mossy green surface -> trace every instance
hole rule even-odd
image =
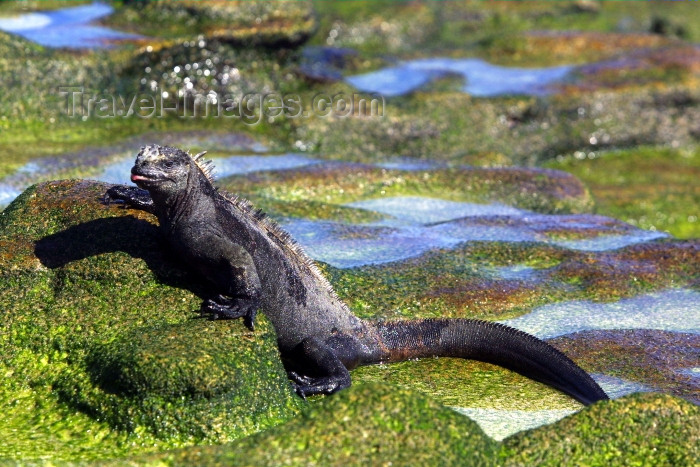
[[[640,394],[596,404],[551,425],[516,434],[499,444],[491,440],[471,421],[413,392],[377,383],[359,385],[315,404],[291,422],[228,445],[189,448],[182,450],[113,461],[107,465],[284,465],[466,465],[629,465],[694,465],[699,460],[700,408],[686,401],[662,394]]]
[[[505,466],[531,465],[551,466],[570,465],[614,465],[637,466],[694,465],[700,461],[700,407],[689,402],[671,396],[651,393],[628,396],[619,400],[602,402],[553,424],[514,435],[504,441]]]
[[[540,64],[569,63],[588,58],[599,59],[619,47],[613,35],[598,45],[589,43],[583,52],[580,48],[581,41],[573,42],[565,56],[557,51],[568,47],[560,41],[546,53],[539,48],[529,48],[526,33],[530,31],[580,31],[588,34],[624,32],[626,36],[635,35],[644,36],[653,31],[670,38],[681,37],[690,41],[697,41],[700,36],[700,29],[697,25],[700,14],[693,5],[682,2],[670,4],[604,1],[564,2],[486,2],[479,0],[471,0],[460,2],[427,2],[423,3],[382,1],[366,2],[329,2],[319,0],[314,3],[321,18],[321,25],[314,41],[344,47],[355,47],[367,54],[426,53],[469,52],[508,62],[531,62],[534,54]]]
[[[591,191],[596,202],[596,212],[623,220],[644,229],[667,231],[679,238],[700,238],[700,219],[698,211],[700,204],[700,150],[694,146],[683,150],[664,147],[640,147],[634,149],[611,151],[603,151],[596,153],[594,158],[570,156],[559,161],[548,162],[547,166],[568,171],[584,181]]]
[[[0,398],[6,422],[0,432],[0,458],[29,460],[46,458],[69,459],[111,457],[129,452],[159,450],[196,443],[229,441],[276,424],[294,415],[303,403],[292,391],[279,357],[274,330],[263,316],[255,332],[250,332],[240,322],[212,322],[196,317],[204,284],[181,269],[160,245],[153,217],[100,203],[107,185],[95,182],[65,181],[33,186],[0,214],[0,287],[0,306],[5,312],[0,340],[2,380]]]
[[[487,466],[496,465],[498,444],[486,436],[474,422],[416,392],[380,384],[359,384],[332,397],[328,397],[314,404],[293,420],[280,426],[228,445],[193,448],[137,458],[118,459],[112,465],[245,465],[255,466],[304,465],[332,466],[355,465],[440,465]]]
[[[11,436],[3,445],[2,457],[30,460],[44,458],[71,460],[121,457],[134,452],[157,452],[190,444],[226,442],[290,419],[300,407],[280,366],[270,325],[262,317],[258,331],[250,333],[238,322],[217,323],[190,319],[204,285],[166,258],[149,215],[99,203],[106,184],[75,181],[47,183],[26,191],[0,217],[3,275],[5,308],[11,311],[2,342],[4,379],[2,396]],[[479,243],[452,250],[434,251],[404,263],[344,271],[324,267],[339,292],[363,317],[457,316],[506,317],[526,311],[536,304],[600,294],[600,298],[615,298],[618,293],[639,293],[638,281],[653,289],[671,281],[693,281],[698,275],[694,243],[670,241],[601,253],[584,253],[536,244]],[[189,448],[179,452],[162,453],[132,462],[183,464],[196,456],[204,462],[227,462],[232,453],[246,452],[240,462],[264,463],[289,458],[289,464],[348,462],[346,455],[365,460],[395,455],[393,447],[380,448],[357,440],[352,423],[363,427],[366,438],[389,439],[381,430],[416,425],[424,431],[413,457],[433,456],[432,441],[445,442],[439,416],[408,412],[400,421],[384,422],[423,397],[411,396],[402,402],[393,396],[381,404],[349,391],[345,409],[332,405],[346,393],[315,401],[323,414],[305,429],[303,416],[257,436],[243,438],[242,444]],[[358,369],[352,373],[356,383],[372,383],[373,392],[387,394],[418,390],[445,404],[511,410],[576,409],[578,405],[556,391],[499,368],[476,362],[440,359]],[[521,291],[509,293],[487,272],[496,266],[523,263],[555,279],[562,274],[580,274],[581,280],[558,287],[557,280],[518,285]],[[454,464],[473,458],[473,445],[440,444],[437,448],[455,451]],[[640,263],[647,265],[636,272],[650,275],[642,282],[617,265]],[[366,416],[355,411],[377,409],[378,425],[367,427]],[[16,436],[18,428],[35,424],[34,436]],[[592,435],[594,441],[606,436],[603,424]],[[393,389],[377,389],[376,383],[391,383]],[[593,368],[585,356],[578,359],[585,368]],[[250,345],[253,357],[242,351],[242,345]],[[344,410],[353,410],[334,427]],[[469,421],[458,414],[449,412],[456,420]],[[455,306],[461,300],[468,308]]]
[[[295,170],[262,172],[250,175],[228,177],[219,181],[222,187],[234,192],[249,194],[254,198],[269,198],[287,201],[313,201],[326,203],[341,204],[360,200],[396,196],[424,196],[450,200],[483,203],[498,202],[544,213],[578,213],[588,211],[592,206],[590,196],[586,189],[578,180],[564,172],[519,168],[462,168],[421,171],[407,171],[383,169],[369,166],[341,164],[326,164]]]
[[[280,0],[272,2],[261,0],[209,0],[205,1],[193,0],[166,0],[152,1],[139,1],[123,2],[127,5],[105,20],[110,25],[152,37],[154,27],[158,28],[158,36],[163,37],[189,37],[201,34],[209,38],[219,38],[245,47],[256,46],[273,47],[288,46],[296,46],[306,41],[316,30],[316,17],[311,0]]]
[[[52,10],[64,8],[68,6],[76,6],[91,2],[91,0],[0,0],[0,17],[11,17],[28,12],[43,10]]]
[[[474,407],[503,410],[541,410],[562,409],[579,410],[582,406],[578,402],[556,390],[542,384],[536,383],[523,376],[496,366],[476,361],[447,358],[435,358],[381,365],[361,367],[352,372],[353,382],[358,383],[379,383],[417,390],[444,405],[452,407]]]
[[[0,35],[0,178],[12,173],[26,162],[144,134],[158,144],[164,131],[243,131],[276,150],[308,151],[318,158],[371,163],[405,157],[490,167],[516,165],[543,166],[568,171],[586,182],[518,169],[487,172],[452,168],[412,173],[363,167],[300,171],[227,178],[222,184],[278,217],[293,216],[358,223],[381,219],[376,213],[343,207],[339,203],[384,196],[418,195],[473,202],[499,201],[542,212],[596,212],[686,238],[697,237],[698,55],[700,11],[692,2],[335,2],[313,1],[320,27],[309,43],[358,49],[350,74],[366,71],[404,59],[429,56],[478,57],[507,66],[544,66],[632,58],[633,65],[578,73],[551,97],[475,98],[462,93],[458,81],[448,77],[408,96],[388,99],[381,107],[384,116],[319,117],[251,120],[212,118],[75,118],[67,116],[57,87],[79,83],[94,91],[130,96],[159,84],[173,94],[190,78],[196,91],[299,93],[307,111],[314,93],[353,93],[350,85],[311,83],[298,71],[303,53],[297,48],[316,28],[310,2],[238,2],[237,11],[202,19],[164,4],[209,7],[221,2],[154,2],[145,9],[122,7],[104,23],[141,32],[152,39],[109,51],[60,51],[45,49],[8,33]],[[32,463],[119,458],[199,443],[221,443],[289,419],[300,409],[274,353],[274,335],[263,317],[254,338],[238,323],[211,323],[191,319],[204,285],[162,254],[150,217],[96,204],[104,186],[52,184],[42,188],[52,203],[37,202],[35,187],[0,215],[0,310],[11,310],[0,325],[0,391],[0,462]],[[583,253],[536,244],[484,243],[432,253],[396,265],[348,270],[324,269],[356,313],[367,318],[462,316],[504,320],[543,304],[575,299],[609,301],[671,286],[698,286],[698,242],[668,240],[602,253]],[[413,394],[372,384],[349,394],[317,399],[310,415],[236,443],[164,454],[137,461],[152,464],[230,463],[353,464],[352,460],[467,465],[483,442],[469,421]],[[566,421],[509,439],[496,464],[691,465],[698,462],[697,410],[677,398],[645,396],[588,408]],[[577,407],[566,397],[504,370],[479,363],[444,359],[354,370],[355,382],[387,382],[427,392],[446,404],[528,409]],[[665,381],[669,368],[655,370],[634,348],[619,346],[619,360],[603,357],[611,344],[603,339],[584,352],[576,343],[563,346],[587,370],[630,376],[641,370],[643,381],[687,398],[697,387]],[[244,383],[259,404],[241,414],[233,391],[253,366],[261,379]],[[261,359],[237,366],[220,354],[235,341],[245,342]],[[0,2],[0,14],[66,6],[64,1]],[[498,278],[501,267],[533,267],[534,281]],[[548,238],[583,239],[590,232],[547,230]],[[230,32],[234,23],[242,34],[226,42],[223,23]],[[261,46],[282,40],[292,47],[273,51]],[[94,169],[76,169],[60,176],[92,176]],[[466,448],[453,428],[470,434]],[[195,63],[208,77],[184,70]],[[462,455],[434,456],[447,448]]]

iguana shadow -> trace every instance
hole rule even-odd
[[[41,238],[35,244],[34,253],[43,265],[51,269],[58,269],[72,262],[94,256],[122,251],[135,258],[143,259],[159,281],[168,286],[186,289],[201,297],[206,295],[206,284],[194,274],[187,271],[177,260],[177,253],[168,250],[163,246],[157,226],[132,216],[96,219],[73,226],[59,232]]]

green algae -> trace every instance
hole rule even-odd
[[[148,456],[116,460],[111,464],[126,465],[184,465],[194,463],[201,465],[319,465],[330,466],[353,465],[461,465],[474,466],[495,465],[498,444],[486,436],[474,422],[413,391],[377,383],[358,385],[313,404],[298,417],[288,423],[228,445],[191,448]]]
[[[611,401],[601,402],[553,424],[514,435],[504,441],[505,465],[532,465],[555,466],[564,464],[587,465],[696,465],[700,459],[700,410],[698,406],[669,395],[651,394],[638,394]]]
[[[429,396],[443,405],[454,407],[474,407],[510,410],[577,409],[582,406],[570,397],[554,389],[542,384],[536,383],[523,376],[496,366],[476,361],[447,358],[435,358],[380,365],[365,366],[352,371],[353,383],[378,383],[389,384],[417,391]]]
[[[114,429],[130,433],[148,433],[171,443],[223,442],[253,433],[289,416],[289,411],[300,405],[294,400],[278,399],[270,395],[289,393],[290,387],[285,372],[280,369],[273,328],[263,317],[254,334],[239,323],[217,323],[195,320],[179,324],[136,330],[107,344],[93,346],[85,360],[85,368],[71,369],[62,373],[55,382],[54,389],[61,401],[106,423]]]
[[[308,200],[339,204],[366,199],[396,196],[418,196],[435,197],[448,200],[482,203],[497,202],[545,213],[585,212],[591,208],[591,200],[584,186],[576,179],[563,172],[516,168],[462,168],[421,171],[404,171],[352,165],[329,165],[325,166],[275,172],[268,172],[252,175],[227,177],[218,182],[222,187],[233,192],[251,193],[257,196],[290,201]]]
[[[295,414],[302,403],[294,394],[279,359],[274,330],[263,317],[255,334],[237,322],[209,322],[195,317],[205,285],[172,262],[159,244],[153,217],[99,203],[107,185],[93,182],[50,182],[30,188],[0,214],[0,244],[9,246],[0,257],[2,292],[0,306],[6,313],[0,340],[2,374],[6,375],[0,387],[3,412],[9,414],[2,435],[0,458],[37,459],[85,459],[116,456],[137,451],[151,451],[204,442],[226,442],[276,424]]]
[[[700,176],[700,152],[697,148],[675,149],[664,147],[640,147],[633,149],[597,152],[593,159],[571,156],[550,162],[546,166],[568,171],[584,181],[591,191],[596,202],[596,212],[620,219],[642,228],[669,232],[679,238],[700,237],[700,222],[696,208],[700,203],[700,192],[697,181]]]
[[[70,6],[77,6],[81,4],[90,3],[90,0],[8,0],[0,1],[0,16],[5,17],[3,16],[11,17],[21,13],[25,13],[28,11],[52,10],[65,8],[67,4]]]
[[[71,120],[37,102],[52,102],[48,90],[76,75],[96,89],[136,90],[143,70],[155,57],[166,60],[162,73],[181,63],[182,43],[163,53],[67,54],[45,51],[6,34],[9,47],[0,66],[2,120],[0,124],[0,175],[8,174],[30,158],[78,150],[89,144],[102,144],[147,131],[241,128],[284,149],[299,142],[328,158],[373,162],[398,155],[486,166],[551,162],[553,167],[575,173],[592,189],[598,211],[649,228],[668,230],[680,237],[697,237],[694,163],[682,159],[691,149],[652,151],[671,164],[637,164],[633,150],[617,164],[611,163],[620,152],[604,151],[606,161],[600,158],[600,147],[634,147],[639,144],[671,144],[689,148],[697,141],[697,84],[688,83],[687,70],[604,76],[606,85],[623,87],[590,95],[580,90],[552,99],[518,98],[474,99],[462,94],[448,78],[424,92],[385,104],[387,119],[312,119],[261,124],[250,128],[238,121],[207,119],[141,119]],[[22,303],[27,314],[10,318],[10,334],[0,338],[4,433],[2,457],[26,459],[45,453],[64,459],[93,459],[174,447],[187,441],[155,439],[154,431],[169,437],[175,429],[192,434],[192,425],[160,422],[163,407],[177,403],[158,394],[133,403],[142,409],[135,433],[110,429],[129,423],[117,413],[127,399],[109,399],[86,363],[103,349],[122,350],[121,331],[130,336],[158,336],[158,329],[194,334],[201,329],[184,320],[200,301],[188,287],[192,279],[172,265],[152,268],[162,257],[142,258],[132,250],[100,253],[87,259],[71,259],[60,273],[35,258],[34,235],[54,234],[103,212],[82,207],[82,198],[70,198],[58,208],[33,210],[36,225],[6,223],[17,204],[0,217],[0,262],[8,289],[1,308]],[[693,243],[627,249],[613,254],[571,254],[541,245],[516,247],[500,244],[480,244],[453,259],[421,260],[393,270],[327,271],[356,311],[366,317],[450,316],[513,317],[541,304],[578,297],[605,300],[697,280],[697,257],[685,252]],[[334,45],[356,46],[362,53],[357,70],[373,68],[385,62],[373,53],[398,53],[402,58],[430,53],[461,57],[467,52],[508,64],[539,65],[603,58],[628,50],[623,35],[607,34],[550,39],[546,46],[524,30],[567,29],[610,31],[623,26],[639,32],[649,29],[653,15],[697,43],[699,10],[693,5],[601,1],[592,10],[571,4],[458,3],[316,2],[323,26],[312,42],[326,45],[332,29],[336,31]],[[358,195],[416,194],[467,201],[502,200],[528,206],[527,194],[460,193],[460,187],[441,189],[452,178],[447,170],[431,184],[364,175],[336,185],[332,177],[266,191],[257,186],[243,193],[274,215],[365,222],[375,220],[370,213],[338,206]],[[419,388],[432,394],[439,387],[465,391],[456,402],[487,400],[494,406],[509,406],[488,389],[492,381],[506,394],[510,383],[529,401],[539,398],[565,407],[557,393],[521,380],[507,372],[471,362],[433,360],[355,370],[356,380],[389,380],[405,385],[424,372]],[[690,464],[698,460],[670,447],[667,440],[684,439],[685,431],[670,428],[656,439],[617,419],[635,419],[636,405],[620,414],[596,413],[604,422],[584,422],[587,438],[570,443],[581,448],[580,464],[615,464],[624,452],[629,463]],[[255,70],[242,78],[252,86],[312,93],[326,87],[310,87],[293,73],[297,58],[291,53],[277,70],[269,54],[230,52],[242,68]],[[568,462],[566,441],[554,444],[548,439],[566,432],[559,428],[529,445],[512,464],[531,464],[543,452],[551,466]],[[537,267],[547,284],[511,287],[483,272],[498,265]],[[589,212],[591,197],[578,197],[557,208],[551,192],[532,209]],[[128,314],[129,326],[107,320],[117,307],[155,308],[165,320],[153,326],[154,315]],[[189,24],[160,23],[165,34],[197,35]],[[258,438],[251,438],[240,459],[265,457]],[[140,222],[115,223],[132,230],[130,235],[150,238],[152,231]],[[655,47],[668,45],[667,37],[639,35],[630,39]],[[550,162],[557,156],[575,151],[593,159]],[[371,433],[353,431],[347,446],[361,444]],[[106,407],[110,425],[85,414]],[[199,447],[181,462],[201,461]],[[239,451],[220,448],[225,463]],[[288,446],[301,438],[279,431]],[[91,241],[103,226],[82,232]],[[70,309],[86,314],[73,325]],[[616,182],[630,188],[621,196],[615,193]],[[672,90],[659,83],[669,80],[682,82]],[[695,412],[686,411],[690,424],[697,427]],[[471,378],[477,387],[456,387],[454,379],[468,385]],[[652,178],[670,174],[664,187]],[[32,67],[14,57],[32,56]],[[655,412],[665,428],[668,413]],[[329,437],[320,429],[313,433],[327,443]],[[16,437],[30,426],[34,436]],[[85,247],[68,242],[69,253]],[[447,404],[455,401],[445,391],[441,396]],[[314,184],[333,186],[332,190],[315,189]],[[58,236],[53,251],[68,238]],[[644,427],[649,427],[653,417],[644,415]],[[283,181],[268,179],[271,186],[284,185]],[[584,176],[584,166],[599,164]],[[360,408],[352,415],[365,422]],[[582,357],[587,370],[594,359]],[[331,90],[353,91],[340,84]],[[365,184],[353,192],[353,181]],[[15,2],[0,2],[1,10]],[[380,407],[391,412],[392,402]],[[645,374],[654,382],[661,376]],[[195,437],[217,436],[196,432]],[[349,194],[331,192],[337,187]]]
[[[377,383],[370,383],[357,386],[335,396],[318,402],[293,421],[228,445],[197,447],[145,456],[114,460],[107,465],[215,465],[364,465],[368,464],[417,465],[561,465],[566,462],[587,465],[694,465],[699,460],[700,413],[697,406],[672,396],[656,394],[639,394],[612,401],[598,403],[551,425],[519,433],[499,443],[489,440],[473,422],[413,392]]]
[[[205,94],[215,88],[233,94],[239,91],[299,93],[308,112],[316,92],[352,94],[351,86],[310,84],[297,74],[301,54],[292,49],[274,51],[231,46],[207,39],[203,48],[195,38],[202,31],[168,17],[159,21],[166,26],[179,24],[186,39],[149,42],[150,47],[128,46],[116,51],[75,52],[44,50],[6,33],[0,43],[12,43],[0,63],[1,89],[0,110],[5,119],[0,121],[0,175],[9,173],[30,158],[79,149],[87,144],[115,141],[130,135],[166,129],[239,129],[279,142],[281,148],[304,147],[325,157],[370,161],[401,155],[480,165],[507,164],[535,164],[572,151],[596,151],[602,146],[632,146],[638,143],[687,145],[694,140],[689,122],[698,120],[691,106],[662,103],[665,94],[697,94],[697,80],[678,84],[676,89],[667,89],[670,77],[658,76],[663,83],[596,96],[586,92],[551,99],[521,98],[474,99],[437,82],[434,91],[386,102],[382,118],[326,118],[311,114],[306,118],[265,120],[251,127],[240,119],[206,118],[182,119],[170,114],[163,118],[118,118],[82,120],[65,116],[64,99],[56,93],[57,87],[81,83],[86,89],[128,97],[138,92],[149,92],[154,81],[172,96],[182,89],[186,64],[203,64],[217,56],[221,62],[209,77],[192,74],[193,91]],[[539,42],[549,40],[563,49],[560,60],[579,55],[581,50],[604,50],[591,60],[611,56],[639,46],[663,47],[671,40],[659,35],[638,34],[656,18],[683,25],[689,38],[695,37],[697,11],[680,4],[665,5],[663,10],[648,5],[600,4],[601,13],[556,5],[540,5],[531,11],[512,4],[499,6],[483,3],[408,5],[375,4],[369,9],[355,2],[344,5],[331,5],[321,2],[313,6],[320,11],[322,26],[313,41],[328,44],[329,32],[334,29],[335,45],[343,45],[344,35],[380,38],[388,34],[409,57],[417,51],[454,55],[458,43],[472,45],[475,50],[463,50],[461,56],[493,52],[494,56],[508,57],[511,63],[536,64],[538,50],[551,48]],[[271,8],[308,9],[308,2],[244,2],[234,14],[259,18],[264,24]],[[509,56],[489,41],[502,35],[504,27],[532,42],[528,49]],[[134,7],[119,8],[113,18],[166,7],[169,2],[154,2],[141,9]],[[575,26],[586,35],[557,37],[557,33],[526,35],[526,30],[560,30]],[[213,85],[225,65],[241,74],[226,86]],[[632,21],[631,34],[599,35],[605,31],[614,31],[621,20]],[[356,44],[362,54],[357,63],[376,63],[364,42]],[[37,55],[30,63],[18,59],[28,47]],[[303,23],[302,17],[290,16],[290,24]],[[685,45],[674,40],[669,43],[682,50]],[[191,8],[211,8],[201,2]],[[145,15],[142,23],[152,25]],[[598,145],[589,143],[594,135]],[[603,104],[604,112],[594,110]]]
[[[529,45],[526,33],[530,31],[579,31],[588,35],[624,32],[628,35],[651,36],[648,32],[656,32],[661,38],[679,36],[696,43],[700,35],[697,10],[690,4],[664,4],[624,2],[540,2],[536,4],[522,5],[517,2],[493,2],[473,1],[440,3],[376,2],[366,6],[361,2],[321,2],[315,4],[320,16],[320,27],[313,43],[357,48],[365,54],[418,54],[426,51],[443,54],[458,53],[483,56],[509,63],[549,65],[575,62],[583,57],[597,60],[630,47],[609,36],[600,46],[589,40],[585,50],[581,50],[580,41],[572,41],[570,46],[560,43],[553,47],[548,47],[549,55]]]
[[[158,28],[158,37],[190,37],[202,34],[209,38],[216,37],[244,47],[256,46],[263,47],[296,46],[306,41],[316,31],[316,18],[312,2],[308,0],[292,0],[272,2],[261,0],[232,1],[226,0],[210,0],[206,2],[195,0],[170,0],[125,2],[126,6],[118,10],[105,21],[112,25],[148,36],[152,36],[154,26]]]
[[[305,201],[301,200],[287,201],[262,195],[243,193],[238,192],[237,194],[250,201],[255,205],[257,209],[261,209],[273,218],[280,219],[288,217],[302,218],[316,220],[332,220],[349,224],[355,224],[368,223],[382,220],[386,217],[376,212],[317,201]]]
[[[202,442],[225,442],[288,419],[300,402],[292,397],[277,403],[264,402],[270,384],[291,390],[275,357],[238,367],[246,373],[245,390],[239,388],[233,361],[215,357],[234,347],[238,349],[250,334],[238,323],[228,323],[231,333],[220,324],[186,319],[198,305],[196,293],[204,286],[162,256],[149,215],[102,205],[98,202],[107,185],[90,182],[56,182],[29,189],[0,216],[1,245],[19,245],[15,253],[2,257],[9,293],[2,295],[13,302],[9,309],[32,310],[11,315],[2,345],[7,364],[2,369],[10,381],[4,384],[10,428],[43,423],[32,438],[16,437],[5,445],[4,457],[30,459],[48,455],[60,459],[90,459],[114,457],[137,451],[152,452]],[[640,261],[658,266],[645,287],[659,287],[663,278],[680,283],[698,276],[693,242],[666,242],[601,253],[584,253],[538,244],[508,244],[484,242],[426,254],[416,259],[385,266],[338,270],[323,266],[335,286],[362,317],[465,316],[492,318],[524,313],[534,305],[589,295],[597,289],[602,297],[614,295],[635,281],[624,268],[601,269],[600,264],[633,264]],[[360,368],[352,373],[356,382],[387,382],[427,393],[442,403],[461,407],[477,405],[500,409],[576,408],[570,398],[506,370],[477,362],[444,359],[428,359],[392,365]],[[525,292],[504,293],[506,283],[488,277],[493,266],[517,264],[536,268],[543,274],[585,270],[590,278],[600,269],[603,278],[616,269],[614,287],[604,280],[591,285],[559,287],[556,282],[520,286]],[[230,456],[228,445],[155,455],[142,462],[184,462],[192,456]],[[263,434],[280,433],[274,446],[298,446],[282,425]],[[260,408],[245,402],[243,416],[236,412],[239,393],[251,389]],[[264,455],[255,436],[243,439],[255,460]],[[256,335],[268,348],[276,349],[273,335]],[[257,383],[247,380],[253,367],[265,374]],[[353,438],[352,454],[369,446]],[[342,442],[344,426],[328,436]],[[45,451],[55,437],[61,437],[57,450]],[[115,319],[114,309],[123,309],[123,323]],[[343,395],[319,399],[315,405],[335,400]],[[132,247],[135,236],[142,239],[140,250]],[[102,224],[104,216],[115,217],[114,224]],[[28,227],[15,220],[35,219]],[[581,363],[590,370],[589,358],[581,358]],[[158,310],[144,316],[143,309]],[[454,306],[460,299],[466,308]],[[263,334],[269,325],[261,321]]]

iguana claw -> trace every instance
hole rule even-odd
[[[243,318],[246,326],[252,331],[254,330],[254,323],[258,308],[258,304],[256,300],[241,298],[232,298],[219,296],[214,299],[205,299],[200,308],[201,313],[210,315],[214,319],[234,319]]]

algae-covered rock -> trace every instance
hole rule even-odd
[[[0,214],[0,308],[5,312],[0,327],[0,373],[5,375],[0,384],[0,410],[7,415],[5,428],[0,430],[0,457],[77,459],[122,455],[127,452],[169,448],[195,442],[229,441],[284,421],[298,411],[302,401],[294,395],[279,358],[274,330],[263,316],[254,333],[237,321],[206,321],[196,315],[205,285],[180,267],[160,244],[154,216],[100,203],[108,184],[85,181],[61,181],[32,186]]]
[[[282,171],[259,172],[253,176],[239,175],[221,179],[221,186],[240,193],[245,193],[255,199],[269,197],[290,201],[299,199],[303,193],[303,199],[335,203],[355,202],[359,199],[369,199],[396,196],[422,196],[480,203],[491,203],[495,202],[543,213],[577,213],[590,211],[593,203],[590,193],[579,180],[562,171],[514,167],[504,168],[482,168],[478,167],[407,171],[386,169],[374,166],[328,163]]]
[[[700,407],[672,396],[657,394],[637,394],[617,400],[599,403],[551,425],[516,434],[504,441],[504,450],[509,456],[505,465],[539,465],[543,466],[582,465],[697,465],[700,460]]]
[[[141,3],[132,8],[119,12],[114,20],[118,23],[130,23],[145,34],[154,35],[151,29],[153,24],[162,25],[165,30],[159,30],[156,34],[187,36],[201,33],[210,38],[218,38],[238,45],[274,47],[285,46],[296,46],[308,40],[316,31],[317,21],[312,2],[308,0],[280,0],[276,1],[258,0],[162,0]]]
[[[275,465],[335,466],[354,465],[446,465],[473,466],[496,465],[497,443],[486,436],[474,422],[416,392],[380,384],[358,385],[316,403],[292,421],[232,444],[192,448],[149,456],[115,461],[118,465]]]
[[[594,373],[614,375],[680,397],[700,405],[700,390],[697,383],[697,371],[692,371],[700,359],[700,335],[692,333],[674,332],[651,329],[622,329],[620,330],[599,330],[583,331],[553,339],[548,341],[571,358],[582,363]]]
[[[23,57],[30,57],[38,55],[43,51],[43,47],[29,41],[16,35],[0,31],[0,57],[2,57],[0,63],[3,63],[7,60],[11,60]]]

